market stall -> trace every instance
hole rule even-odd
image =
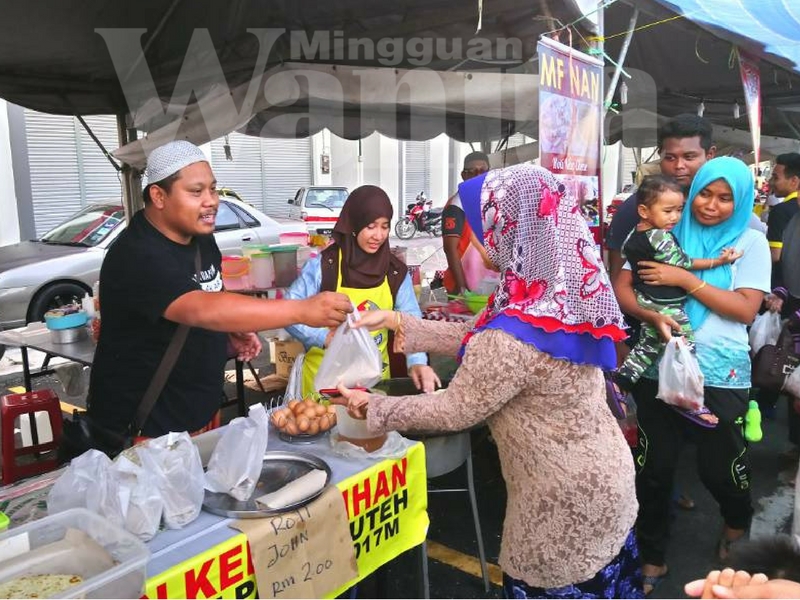
[[[333,597],[404,552],[424,542],[428,528],[425,453],[423,444],[410,442],[404,452],[395,458],[378,459],[343,457],[333,452],[328,435],[307,444],[298,445],[280,440],[275,429],[270,430],[268,452],[307,453],[323,460],[330,468],[332,485],[341,495],[342,503],[324,504],[325,494],[304,507],[283,514],[239,521],[247,525],[262,520],[261,533],[244,534],[236,529],[237,520],[202,511],[197,519],[181,529],[162,529],[147,545],[151,553],[147,568],[145,598],[221,597],[240,598],[256,597],[256,587],[260,597]],[[44,516],[43,503],[55,479],[54,474],[48,474],[0,490],[0,507],[9,513],[12,527]],[[349,524],[355,565],[342,564],[342,557],[334,554],[339,546],[330,539],[317,540],[315,552],[307,550],[314,545],[314,530],[309,525],[309,519],[332,520],[333,505],[346,512],[340,516]],[[197,441],[205,455],[223,430],[218,430]],[[250,550],[258,546],[267,560],[266,566],[253,560]],[[269,574],[257,579],[258,572]]]

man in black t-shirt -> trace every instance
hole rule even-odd
[[[102,325],[92,370],[87,413],[100,426],[122,434],[128,430],[146,390],[179,324],[192,327],[180,355],[140,434],[153,438],[171,431],[195,431],[207,425],[218,409],[222,396],[228,342],[241,360],[251,360],[262,348],[255,331],[277,328],[297,323],[313,326],[337,326],[352,309],[346,296],[328,291],[305,300],[265,300],[224,292],[221,275],[221,255],[213,236],[219,199],[213,172],[201,150],[189,142],[175,141],[154,150],[148,158],[144,209],[137,213],[106,254],[100,273],[100,296],[102,304]],[[197,251],[201,257],[199,273],[194,263]]]
[[[784,318],[790,318],[790,327],[796,335],[800,318],[796,311],[800,310],[800,203],[798,196],[800,188],[800,153],[786,153],[778,156],[769,181],[771,192],[776,196],[784,198],[783,202],[772,207],[769,212],[767,236],[773,261],[772,276],[772,293],[767,295],[764,302],[769,310],[780,313]],[[800,417],[794,409],[794,402],[790,400],[788,414],[789,436],[790,442],[796,447],[800,447]],[[768,415],[773,412],[779,398],[779,393],[760,388],[757,400],[762,410]]]
[[[778,156],[769,181],[771,190],[774,195],[784,198],[783,202],[772,207],[769,212],[767,235],[773,261],[772,288],[787,287],[787,283],[795,283],[785,281],[785,275],[792,279],[794,274],[792,268],[786,269],[784,274],[783,263],[785,259],[792,266],[796,266],[800,260],[800,247],[789,247],[784,257],[784,234],[790,221],[800,210],[798,195],[800,188],[800,153],[786,153]],[[797,293],[800,289],[800,282],[794,287]],[[796,293],[791,294],[796,297]]]
[[[448,269],[445,273],[443,283],[450,293],[460,294],[469,289],[462,262],[463,257],[470,247],[471,230],[467,224],[463,208],[452,203],[452,197],[446,204],[442,214],[442,242],[448,265]],[[489,170],[489,158],[485,153],[477,151],[469,154],[465,157],[461,177],[464,182]]]

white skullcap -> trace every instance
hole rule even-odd
[[[148,158],[145,173],[147,184],[160,182],[188,165],[209,160],[197,146],[190,142],[182,140],[176,140],[159,147],[152,151]]]

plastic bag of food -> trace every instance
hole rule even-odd
[[[192,442],[187,432],[176,433],[172,432],[163,436],[149,440],[137,450],[142,463],[142,467],[152,473],[164,503],[163,520],[166,527],[173,529],[179,529],[196,519],[202,507],[205,479],[198,449]]]
[[[86,508],[107,518],[117,525],[124,526],[123,512],[119,497],[119,483],[111,468],[111,460],[102,452],[92,449],[73,459],[66,471],[57,480],[48,494],[48,514],[54,514],[72,508]]]
[[[355,306],[353,312],[337,329],[324,355],[314,381],[315,391],[335,389],[340,382],[347,387],[370,387],[381,379],[383,368],[381,355],[371,334],[364,328],[353,329],[351,325],[360,318]]]
[[[225,493],[240,501],[246,501],[251,497],[261,475],[263,460],[268,441],[269,420],[264,405],[256,404],[249,408],[248,417],[237,417],[230,422],[212,454],[205,477],[205,488],[213,492]]]
[[[676,406],[685,410],[696,411],[704,406],[704,377],[700,370],[697,360],[683,339],[679,337],[672,337],[667,344],[659,366],[659,381],[657,397],[667,403]]]
[[[111,468],[119,484],[118,492],[124,518],[124,528],[144,541],[152,539],[158,532],[163,512],[164,503],[158,488],[156,479],[154,475],[132,460],[123,453],[116,458]]]

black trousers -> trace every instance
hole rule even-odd
[[[681,448],[687,439],[697,444],[697,469],[702,482],[718,503],[726,525],[735,529],[745,529],[749,526],[753,511],[750,492],[751,474],[743,430],[749,390],[714,388],[704,388],[706,405],[720,420],[714,429],[704,428],[689,421],[656,397],[658,386],[656,381],[641,378],[632,392],[636,401],[639,430],[639,442],[634,452],[637,473],[636,482],[639,511],[637,522],[637,537],[643,564],[664,565],[669,534],[671,502],[674,478]]]

